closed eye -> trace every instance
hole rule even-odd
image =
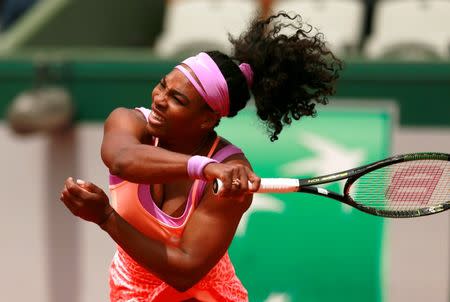
[[[177,90],[173,89],[169,89],[168,94],[171,97],[176,100],[176,102],[184,106],[188,105],[190,102],[189,98],[185,95]],[[165,79],[165,77],[160,80],[159,85],[164,89],[168,88],[167,87],[166,77]]]

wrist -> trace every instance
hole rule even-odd
[[[109,207],[105,212],[105,214],[103,218],[100,222],[97,223],[101,229],[105,230],[107,226],[108,222],[115,212],[115,210],[111,207]]]
[[[204,174],[204,170],[207,165],[211,163],[218,163],[217,161],[208,157],[196,155],[191,157],[188,161],[187,166],[187,172],[190,178],[194,179],[207,180]]]

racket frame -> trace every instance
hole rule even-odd
[[[430,215],[450,209],[450,200],[446,203],[414,210],[389,211],[367,207],[353,200],[349,193],[351,185],[360,177],[377,169],[402,162],[418,160],[439,160],[450,161],[450,154],[431,152],[424,152],[422,153],[415,153],[398,155],[353,169],[309,179],[299,179],[299,185],[298,192],[302,192],[331,198],[349,205],[358,209],[366,213],[378,216],[393,218],[409,218]],[[343,195],[315,186],[318,185],[337,181],[347,179],[344,186]]]

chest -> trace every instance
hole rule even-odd
[[[185,180],[181,181],[175,182],[168,184],[153,184],[149,186],[149,193],[157,207],[161,209],[165,213],[173,217],[177,217],[181,216],[184,212],[189,194],[193,184],[192,180]]]

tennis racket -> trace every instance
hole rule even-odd
[[[393,156],[364,166],[340,172],[317,177],[304,179],[284,178],[262,178],[260,187],[257,193],[274,193],[297,192],[314,194],[334,199],[369,214],[385,217],[396,218],[418,217],[438,213],[450,209],[450,154],[434,153],[416,153]],[[343,179],[347,179],[342,193],[333,192],[317,186],[317,185],[335,182]],[[221,188],[222,184],[217,178],[213,184],[213,190],[216,194]]]

